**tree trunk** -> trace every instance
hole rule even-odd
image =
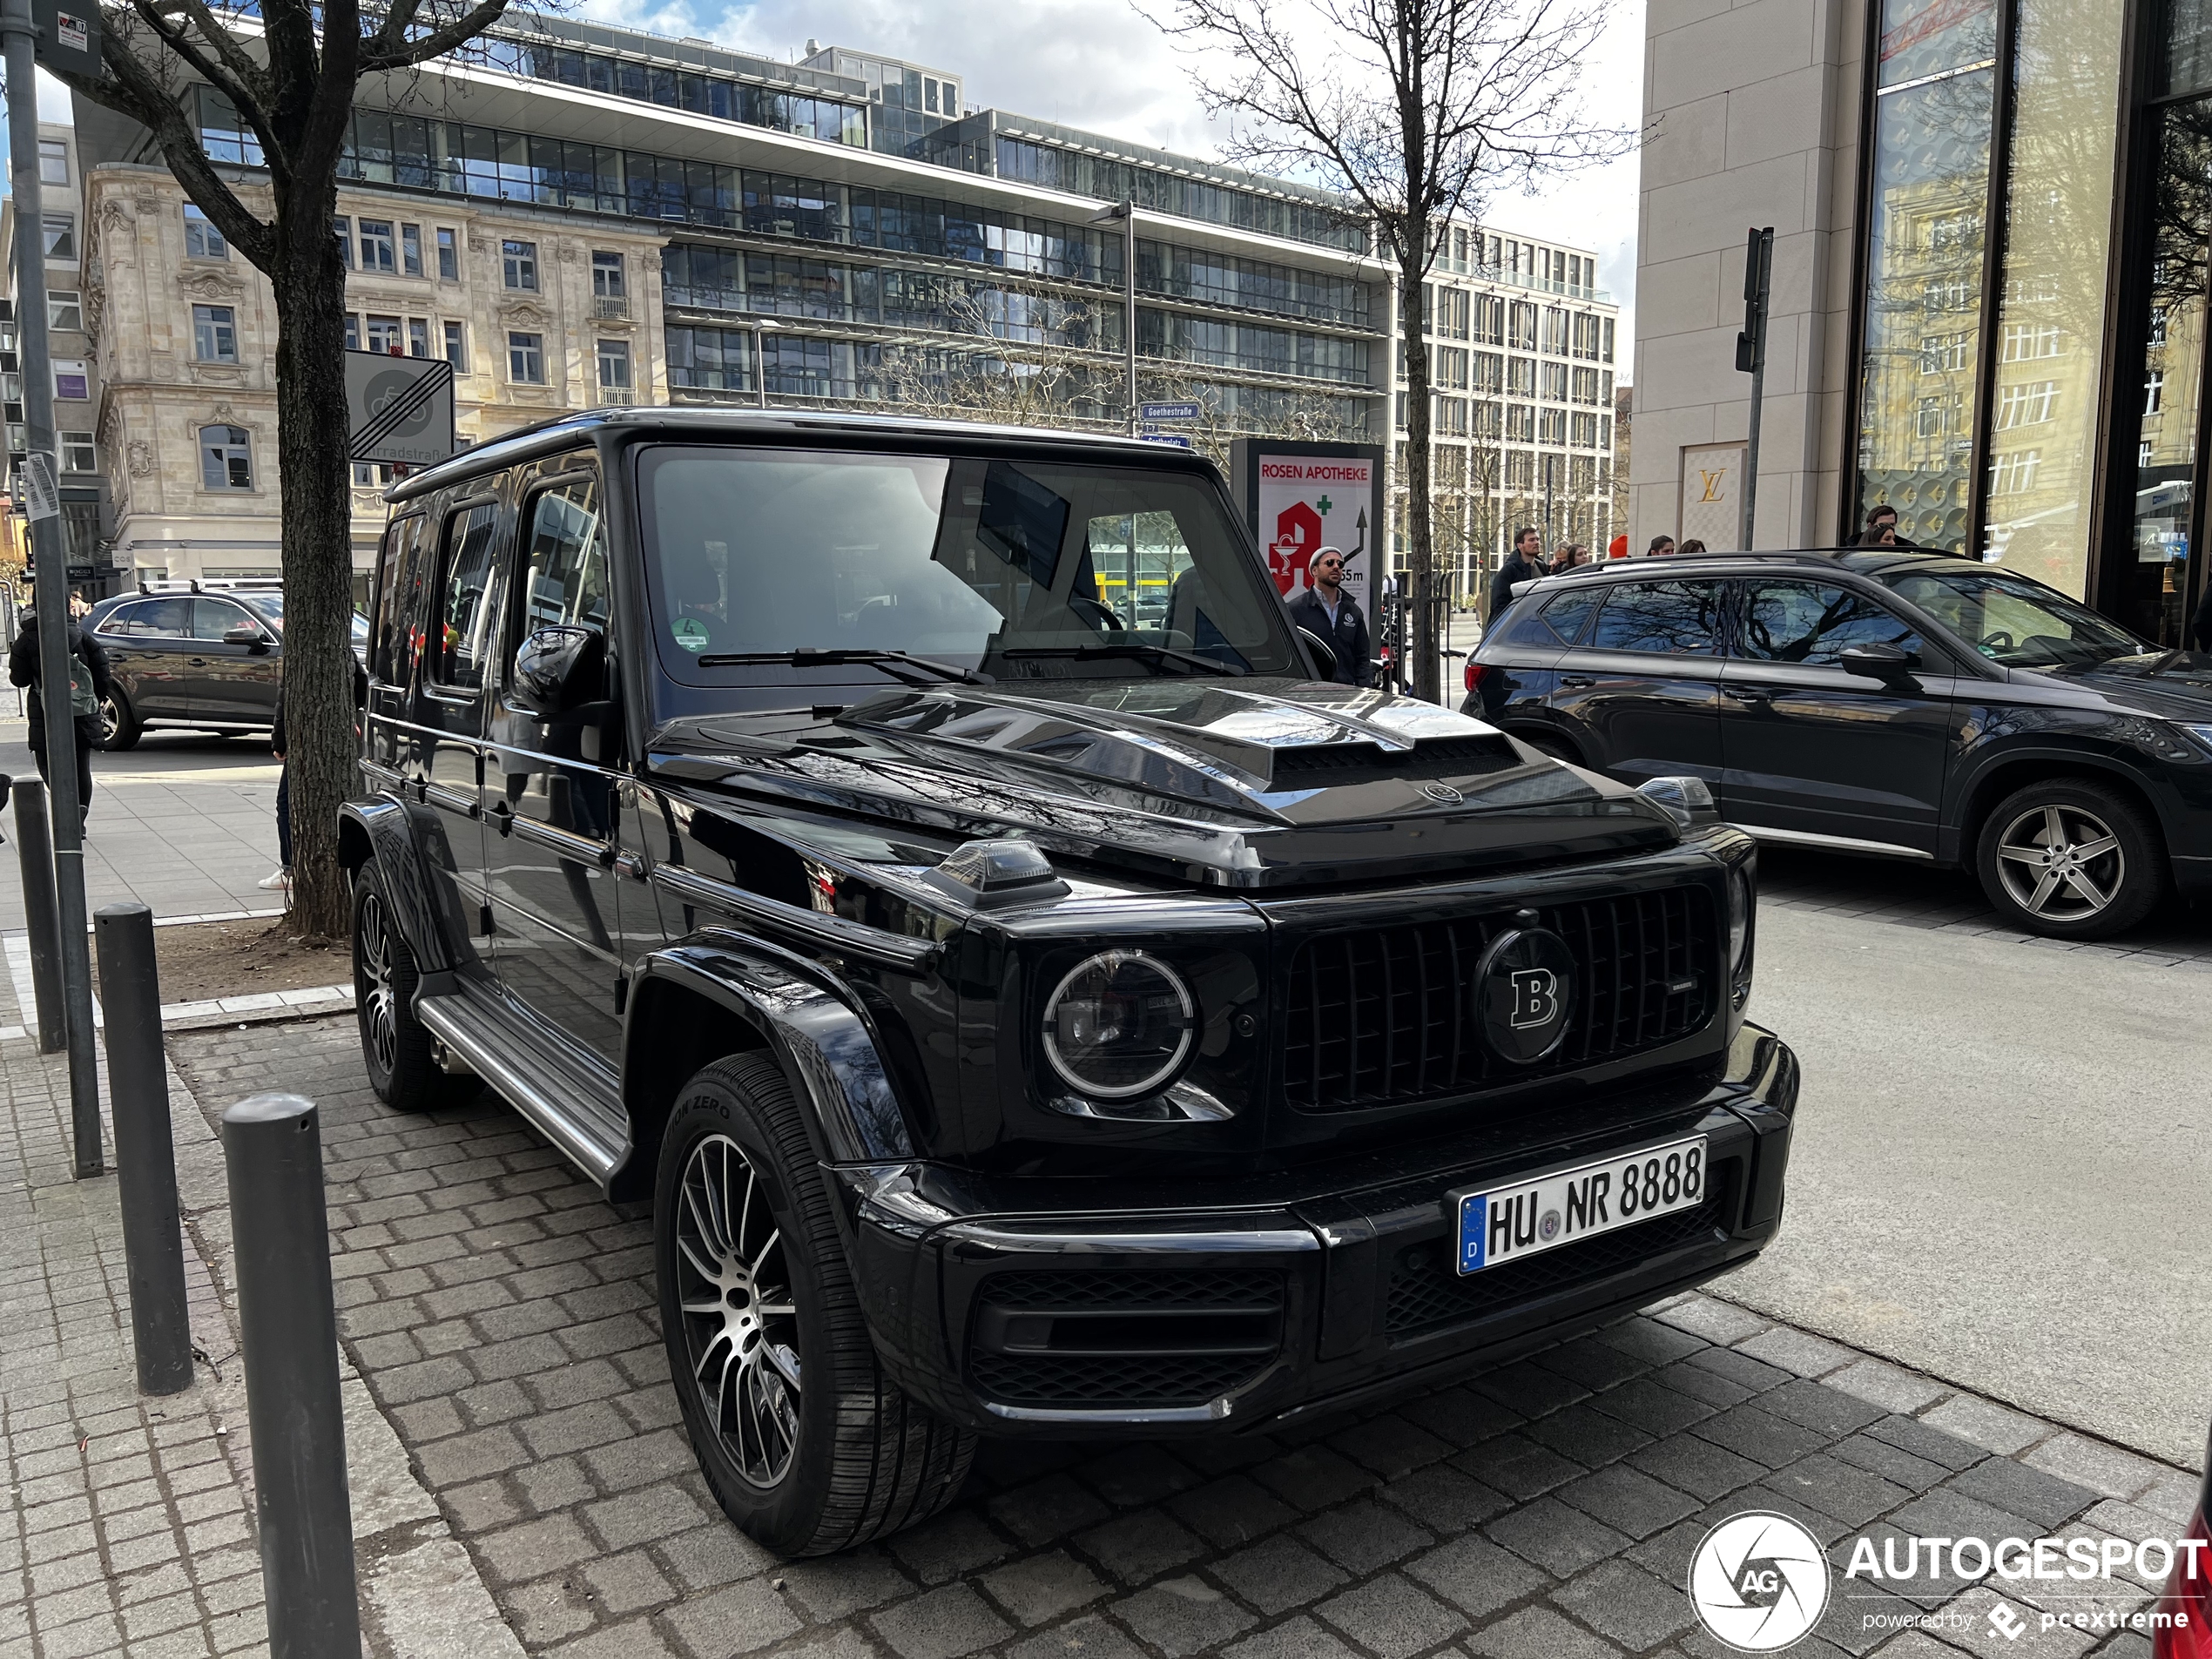
[[[1406,502],[1408,601],[1406,640],[1413,696],[1433,703],[1441,702],[1433,529],[1431,522],[1431,380],[1422,307],[1422,280],[1426,268],[1426,226],[1415,219],[1399,240],[1408,396],[1407,427]]]
[[[331,228],[334,188],[300,191],[309,200],[279,203],[280,272],[273,273],[277,316],[278,444],[286,602],[284,688],[290,813],[294,850],[291,924],[300,933],[343,937],[350,929],[349,895],[337,855],[337,808],[358,789],[358,739],[355,723],[347,404],[344,385],[344,270]]]

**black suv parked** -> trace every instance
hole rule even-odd
[[[927,1515],[958,1486],[979,1433],[1096,1438],[1226,1432],[1358,1405],[1581,1332],[1752,1258],[1777,1228],[1797,1079],[1790,1051],[1743,1019],[1752,958],[1753,847],[1670,780],[1642,793],[1572,771],[1453,711],[1317,679],[1213,469],[1158,446],[1023,431],[706,410],[569,418],[470,451],[396,487],[375,585],[362,798],[345,809],[361,1039],[377,1091],[401,1109],[432,1109],[485,1080],[616,1198],[654,1205],[663,1331],[691,1439],[721,1504],[754,1537],[791,1554],[842,1548]],[[1165,586],[1157,616],[1125,601]]]
[[[101,708],[104,749],[128,751],[151,726],[242,732],[271,730],[282,677],[283,593],[280,585],[239,583],[172,583],[111,597],[94,606],[86,621],[101,643],[111,665],[111,692]],[[367,624],[358,615],[354,618],[356,651],[365,648]]]
[[[2170,885],[2190,895],[2212,891],[2212,657],[2155,648],[2054,590],[2015,571],[1944,556],[1889,550],[1736,555],[1616,563],[1526,584],[1474,654],[1465,707],[1549,753],[1635,784],[1659,773],[1696,775],[1717,795],[1723,816],[1762,840],[1972,866],[1997,908],[2020,927],[2057,937],[2101,938],[2140,921]]]

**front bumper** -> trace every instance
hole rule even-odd
[[[1419,1157],[1351,1158],[1258,1183],[1239,1183],[1220,1201],[1123,1207],[1100,1193],[1098,1207],[1042,1206],[1018,1180],[977,1184],[926,1165],[840,1166],[860,1291],[880,1359],[902,1388],[952,1421],[990,1433],[1146,1437],[1249,1428],[1413,1392],[1589,1330],[1750,1261],[1777,1231],[1797,1082],[1795,1056],[1771,1034],[1746,1024],[1718,1085],[1669,1097],[1663,1089],[1584,1106],[1542,1137],[1481,1131],[1419,1149]],[[1709,1136],[1710,1196],[1704,1204],[1462,1278],[1454,1271],[1447,1190],[1494,1183],[1693,1133]]]

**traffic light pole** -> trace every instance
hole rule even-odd
[[[57,914],[67,1032],[75,1175],[80,1179],[105,1173],[94,1035],[82,845],[82,819],[71,685],[67,556],[55,477],[55,448],[44,263],[35,60],[36,30],[29,0],[4,0],[0,4],[0,35],[3,35],[12,185],[16,211],[17,321],[27,448],[24,484],[35,568],[34,590],[57,896]]]
[[[1749,232],[1744,287],[1746,307],[1744,331],[1739,334],[1737,352],[1737,369],[1751,374],[1748,435],[1740,494],[1739,547],[1748,552],[1753,546],[1758,466],[1773,230],[1767,227]]]

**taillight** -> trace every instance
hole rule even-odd
[[[2180,1549],[2169,1581],[2156,1609],[2161,1620],[2152,1632],[2152,1659],[2212,1659],[2212,1564],[2205,1541],[2212,1536],[2203,1507],[2199,1509],[2185,1536],[2199,1541],[2198,1548]]]
[[[1471,658],[1465,664],[1464,673],[1465,688],[1469,693],[1475,691],[1486,671],[1485,666]]]

